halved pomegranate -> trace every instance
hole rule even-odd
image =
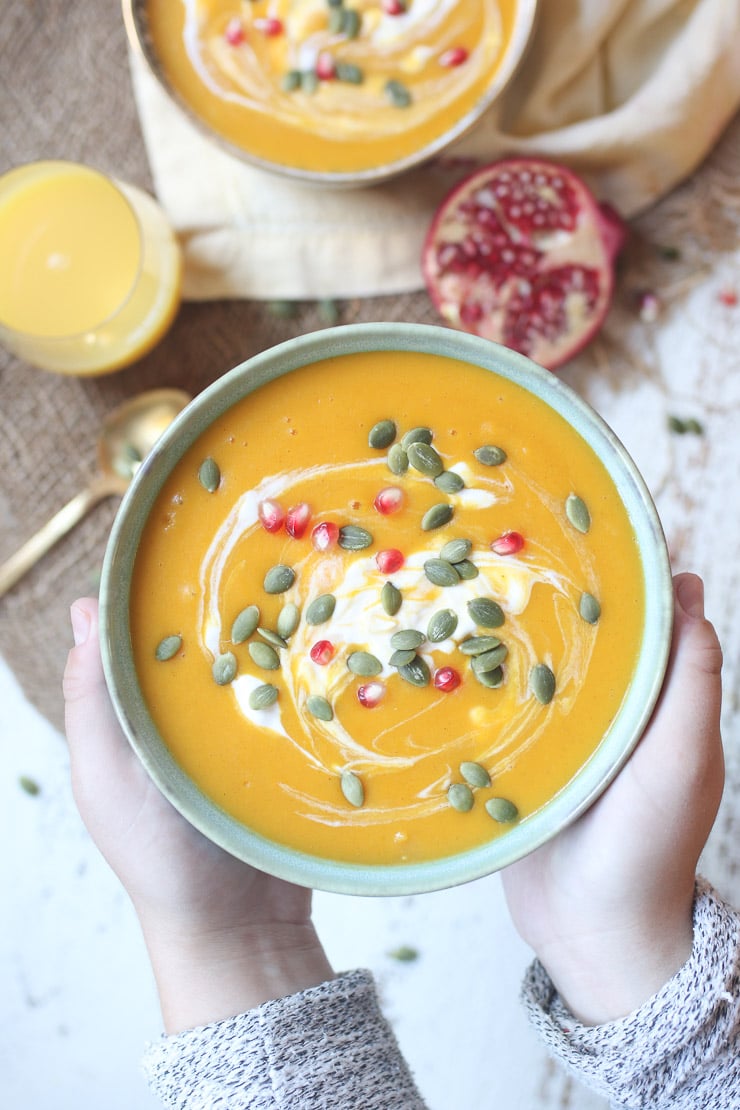
[[[517,350],[548,369],[556,369],[573,356],[598,332],[609,309],[614,289],[614,261],[625,240],[626,227],[612,207],[598,203],[583,181],[569,169],[551,162],[532,158],[507,158],[471,173],[450,192],[436,213],[425,239],[422,257],[423,276],[434,304],[449,324]]]

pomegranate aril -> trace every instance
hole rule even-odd
[[[316,76],[321,80],[332,80],[336,75],[336,67],[334,59],[330,53],[324,51],[319,53],[316,62]]]
[[[407,9],[407,0],[382,0],[382,9],[387,15],[397,16],[405,13]]]
[[[317,551],[325,551],[335,546],[338,541],[340,531],[338,525],[332,522],[321,522],[313,528],[311,535],[312,544]]]
[[[458,671],[449,665],[436,670],[433,677],[433,683],[436,688],[443,692],[450,692],[457,688],[461,683],[462,679]]]
[[[334,645],[328,640],[318,640],[312,647],[309,652],[311,660],[320,665],[324,666],[328,664],[334,655],[335,651]]]
[[[286,531],[292,537],[297,539],[303,536],[310,520],[311,512],[309,504],[302,502],[288,510],[286,521]]]
[[[357,697],[360,704],[367,708],[372,708],[378,705],[385,695],[385,684],[378,682],[371,682],[359,686],[357,689]]]
[[[451,68],[456,67],[464,63],[468,59],[469,55],[467,49],[461,46],[446,49],[439,57],[439,64],[446,68]]]
[[[398,511],[403,506],[404,500],[404,495],[403,490],[399,487],[392,486],[382,489],[376,496],[373,503],[376,510],[383,515],[389,515]]]
[[[518,532],[512,530],[501,535],[492,541],[490,548],[495,554],[502,555],[508,555],[515,554],[522,550],[525,545],[525,538]]]
[[[276,36],[283,33],[283,24],[281,20],[275,17],[264,17],[254,19],[254,27],[268,37]]]
[[[224,31],[224,37],[227,43],[233,46],[241,45],[246,39],[246,33],[242,23],[238,17],[234,17],[228,22]]]
[[[384,549],[376,554],[375,560],[377,566],[381,573],[388,575],[396,572],[404,565],[405,558],[402,552],[397,549]]]
[[[286,514],[284,509],[279,502],[269,499],[261,501],[258,505],[258,516],[265,530],[272,533],[279,531],[282,527],[286,518]]]

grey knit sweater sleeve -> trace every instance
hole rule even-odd
[[[543,967],[536,961],[528,972],[522,991],[527,1015],[554,1056],[583,1083],[608,1099],[613,1110],[737,1110],[740,1106],[740,915],[725,904],[705,881],[698,880],[694,908],[694,943],[691,957],[681,970],[648,1002],[624,1019],[594,1027],[581,1026],[568,1012]]]
[[[368,971],[354,971],[298,994],[270,1002],[237,1017],[162,1039],[148,1049],[143,1065],[150,1087],[166,1106],[182,1110],[366,1110],[426,1110],[389,1025],[381,1013],[372,977]],[[694,947],[689,961],[663,989],[637,1011],[622,1020],[596,1027],[581,1026],[568,1012],[543,967],[536,961],[525,978],[523,997],[528,1016],[550,1050],[575,1077],[610,1100],[614,1110],[734,1110],[740,1109],[740,916],[723,903],[707,884],[699,881],[694,912]]]
[[[286,998],[270,1002],[234,1018],[167,1037],[149,1047],[142,1064],[151,1089],[167,1107],[188,1110],[359,1110],[426,1110],[391,1030],[381,1012],[372,975],[360,969]]]

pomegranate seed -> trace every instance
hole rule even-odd
[[[273,17],[265,17],[263,18],[256,18],[254,21],[255,28],[264,34],[271,37],[282,34],[283,30],[283,24],[280,19]]]
[[[439,64],[446,68],[451,68],[456,67],[462,64],[467,60],[469,55],[467,49],[461,46],[457,46],[444,51],[439,58]]]
[[[327,665],[334,655],[335,649],[333,644],[327,640],[319,640],[314,644],[310,650],[310,658],[316,663],[322,666]]]
[[[392,574],[399,570],[404,564],[405,558],[402,552],[397,549],[386,549],[377,553],[375,559],[378,568],[382,573],[387,575]]]
[[[385,13],[392,16],[397,16],[405,13],[407,9],[406,0],[382,0],[382,8]]]
[[[357,697],[360,704],[367,708],[372,708],[378,705],[383,698],[385,693],[385,685],[380,682],[371,682],[362,685],[357,688]]]
[[[238,17],[233,17],[227,24],[224,33],[225,40],[232,46],[237,46],[246,41],[246,34],[241,21]]]
[[[285,510],[277,501],[268,499],[261,501],[258,505],[258,516],[265,530],[271,533],[277,532],[282,527],[286,517]]]
[[[292,537],[297,539],[303,536],[308,525],[311,515],[309,504],[302,502],[288,510],[286,521],[286,531]]]
[[[721,291],[719,295],[719,299],[720,303],[728,307],[735,307],[738,303],[738,293],[733,289],[728,288]]]
[[[404,500],[404,494],[402,489],[394,486],[383,488],[376,496],[373,503],[376,510],[383,515],[388,515],[396,512],[402,507]]]
[[[509,555],[518,553],[525,545],[525,539],[521,534],[515,531],[509,531],[494,539],[490,545],[490,549],[495,553],[499,555]]]
[[[450,692],[457,688],[461,683],[462,679],[458,671],[449,665],[436,670],[433,677],[433,683],[436,688],[443,692]]]
[[[316,62],[316,75],[321,80],[332,80],[336,75],[336,68],[333,56],[329,53],[325,51],[319,53]]]
[[[649,290],[643,290],[638,293],[636,298],[639,317],[643,322],[650,323],[655,322],[660,314],[662,306],[659,297],[653,292]]]
[[[332,522],[322,522],[313,528],[311,538],[314,548],[319,551],[325,551],[331,548],[337,543],[339,536],[339,526]]]

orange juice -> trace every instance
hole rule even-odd
[[[179,248],[154,200],[129,185],[119,185],[89,167],[63,162],[43,162],[15,168],[0,181],[0,253],[4,261],[0,276],[0,339],[11,349],[34,364],[56,371],[89,374],[112,371],[141,357],[159,340],[173,319],[178,304],[181,266]]]

